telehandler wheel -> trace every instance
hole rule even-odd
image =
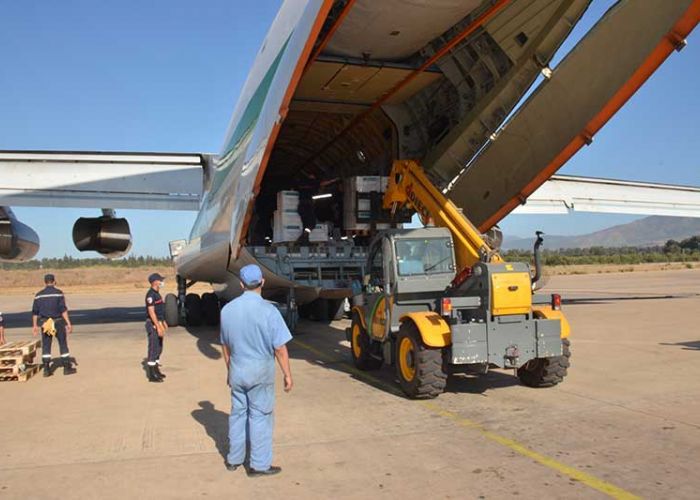
[[[444,392],[447,380],[447,374],[443,366],[443,353],[441,348],[429,348],[423,344],[420,333],[416,325],[411,321],[406,321],[401,324],[397,338],[396,349],[396,362],[397,374],[402,389],[410,398],[423,399],[435,398]]]
[[[570,343],[569,339],[562,339],[562,355],[553,357],[533,359],[518,369],[517,373],[520,380],[525,385],[538,388],[551,387],[562,382],[564,378],[567,374],[567,370],[570,365]]]
[[[363,327],[360,319],[357,313],[353,313],[351,327],[351,351],[353,360],[356,367],[362,370],[374,370],[380,368],[382,364],[381,360],[371,356],[370,351],[370,338],[366,331]]]

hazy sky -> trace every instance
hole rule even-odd
[[[23,2],[0,0],[0,149],[112,150],[137,151],[218,152],[237,96],[268,27],[281,4],[280,0],[234,1],[228,0],[186,1],[182,0],[98,2],[83,0],[35,0]],[[695,31],[682,53],[674,54],[619,114],[560,173],[696,185],[700,185],[697,118],[700,113],[700,100],[697,91],[700,68],[700,35]],[[167,255],[167,241],[187,237],[196,214],[183,212],[144,212],[123,210],[118,213],[129,218],[134,238],[133,254]],[[100,215],[98,210],[15,208],[19,218],[37,230],[43,242],[39,256],[79,255],[71,243],[71,227],[79,216]],[[526,237],[539,228],[551,234],[579,234],[635,219],[628,216],[578,214],[574,216],[510,216],[502,225],[506,232]],[[596,0],[561,52],[567,52],[611,4],[612,0]]]

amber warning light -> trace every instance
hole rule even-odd
[[[561,296],[558,294],[552,294],[552,309],[555,310],[561,310]]]
[[[441,311],[443,316],[450,316],[452,312],[452,306],[451,299],[447,297],[443,297],[441,303]]]

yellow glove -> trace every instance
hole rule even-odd
[[[51,317],[43,323],[42,328],[43,333],[50,336],[55,336],[57,332],[56,333],[56,329],[54,321]]]

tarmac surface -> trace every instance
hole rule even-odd
[[[482,377],[453,377],[445,394],[428,402],[406,400],[398,391],[392,368],[366,373],[354,370],[343,332],[347,319],[328,325],[304,322],[290,347],[295,386],[290,394],[283,393],[279,382],[276,416],[275,463],[284,467],[281,476],[250,479],[243,470],[229,472],[223,467],[230,399],[215,328],[173,328],[168,331],[163,358],[166,383],[148,384],[141,365],[146,349],[142,304],[144,292],[68,296],[76,331],[70,338],[71,351],[78,363],[78,374],[64,377],[59,369],[51,378],[34,377],[25,383],[0,383],[0,498],[182,498],[235,496],[239,498],[564,498],[699,497],[700,418],[700,270],[553,277],[546,290],[559,291],[565,297],[565,311],[572,325],[572,366],[564,383],[551,389],[531,389],[520,385],[511,372],[493,371]],[[31,297],[0,297],[0,308],[6,315],[8,341],[31,338],[29,312]]]

